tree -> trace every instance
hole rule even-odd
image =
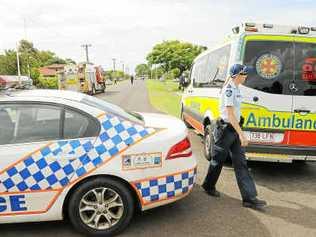
[[[75,62],[71,59],[67,59],[65,60],[57,56],[54,52],[48,51],[42,51],[35,48],[32,42],[25,40],[21,40],[19,43],[19,54],[21,74],[24,75],[30,75],[33,80],[35,85],[38,83],[39,75],[38,68],[56,63],[60,64],[73,63]],[[17,70],[17,66],[16,51],[12,49],[8,49],[10,50],[5,50],[4,54],[0,54],[0,75],[16,75],[18,74]]]
[[[149,76],[150,74],[150,69],[148,65],[146,64],[140,64],[136,66],[135,70],[136,76],[146,76],[144,75]]]
[[[156,64],[160,65],[163,69],[165,73],[169,72],[170,70],[178,68],[179,70],[179,76],[184,70],[189,70],[194,59],[198,55],[202,52],[208,48],[204,46],[194,45],[187,42],[183,42],[176,40],[173,41],[165,41],[161,43],[154,46],[151,52],[147,55],[146,59],[150,65]]]

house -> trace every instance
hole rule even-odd
[[[57,78],[57,73],[63,71],[65,67],[65,65],[63,64],[53,64],[51,65],[39,68],[40,75],[44,78]]]

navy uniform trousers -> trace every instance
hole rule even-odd
[[[224,127],[216,126],[214,130],[214,148],[207,175],[202,186],[206,189],[210,188],[210,189],[214,188],[220,175],[223,165],[228,156],[231,155],[233,165],[239,189],[243,200],[248,200],[256,197],[257,193],[254,181],[249,172],[245,155],[245,151],[244,147],[241,147],[241,143],[238,134],[230,124],[228,124]]]

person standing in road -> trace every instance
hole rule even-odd
[[[130,78],[131,84],[132,85],[133,85],[134,79],[133,74]]]
[[[249,172],[245,155],[245,148],[248,144],[248,141],[241,128],[243,122],[241,118],[241,113],[240,109],[242,100],[242,96],[240,91],[239,86],[245,82],[249,69],[245,65],[235,64],[230,69],[230,76],[224,84],[221,92],[220,107],[220,117],[217,121],[214,130],[214,148],[208,171],[202,186],[206,193],[212,196],[219,197],[220,193],[216,189],[216,184],[222,170],[223,164],[229,155],[231,155],[238,186],[241,194],[243,206],[260,210],[268,204],[265,201],[257,199],[257,191],[254,181]]]

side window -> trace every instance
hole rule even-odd
[[[248,41],[245,46],[244,60],[244,64],[253,68],[249,74],[247,79],[245,83],[245,86],[261,91],[268,93],[275,94],[285,94],[289,95],[292,93],[289,89],[289,84],[294,78],[294,51],[293,42],[281,41]]]
[[[0,127],[1,131],[0,136],[0,144],[22,143],[31,142],[45,141],[59,139],[61,138],[61,125],[60,120],[62,112],[62,109],[58,107],[45,105],[15,105],[4,105],[0,107],[0,118],[1,123]]]
[[[97,136],[99,129],[97,124],[94,120],[89,117],[78,112],[73,111],[69,110],[65,110],[64,131],[64,138],[67,139],[79,138],[86,137],[90,137]]]
[[[295,45],[295,82],[298,90],[293,92],[295,95],[316,96],[316,43],[300,43],[296,42]]]
[[[214,80],[211,81],[213,85],[215,85],[222,86],[222,85],[225,81],[227,76],[228,66],[230,55],[231,46],[229,45],[220,49],[218,53],[218,58],[217,69],[217,73],[214,77]]]
[[[211,52],[206,56],[205,57],[203,61],[201,59],[201,62],[200,69],[203,75],[199,77],[198,78],[196,85],[196,87],[221,87],[224,82],[226,78],[228,63],[229,63],[230,51],[230,45],[223,47]]]
[[[14,136],[14,132],[16,121],[16,109],[8,106],[0,106],[0,145],[12,143]]]

